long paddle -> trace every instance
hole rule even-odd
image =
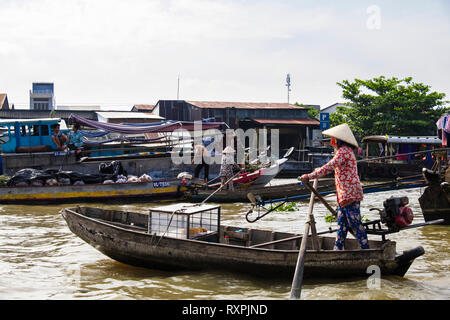
[[[312,194],[310,199],[307,220],[305,223],[305,230],[301,242],[297,263],[292,284],[290,296],[290,300],[299,300],[301,295],[301,290],[303,278],[306,249],[307,242],[310,229],[311,218],[313,219],[314,196]],[[317,188],[318,179],[314,179],[314,188]]]
[[[212,193],[204,200],[202,201],[200,205],[204,204],[204,203],[216,193],[221,190],[222,190],[223,186],[224,187],[233,179],[242,172],[239,172],[237,173],[228,180],[216,190]]]
[[[303,181],[304,185],[320,200],[331,213],[335,216],[337,216],[337,213],[328,203],[316,189],[316,186],[313,187],[309,182],[310,181]],[[316,183],[316,180],[313,182]]]
[[[312,194],[316,195],[318,198],[332,214],[336,217],[337,217],[337,213],[328,203],[317,191],[315,187],[311,186],[312,185],[308,182],[310,181],[304,181],[305,186],[310,190],[311,190]],[[349,232],[355,237],[355,231],[351,228],[349,228]]]

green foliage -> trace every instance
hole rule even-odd
[[[293,211],[297,211],[297,207],[295,202],[290,202],[282,205],[273,211],[282,212]]]
[[[325,222],[330,223],[330,224],[334,222],[337,222],[337,217],[331,214],[327,213],[324,218],[325,218]]]
[[[342,124],[346,122],[345,111],[346,108],[344,107],[337,107],[337,112],[335,113],[330,114],[330,127],[333,127]]]
[[[331,224],[332,223],[337,222],[337,217],[331,214],[327,213],[324,218],[326,222]],[[369,222],[370,220],[363,215],[361,218],[361,220],[364,224],[364,222]]]
[[[346,103],[350,108],[340,107],[330,120],[332,126],[345,122],[349,124],[355,134],[361,137],[372,135],[434,135],[436,131],[435,124],[442,114],[450,109],[443,106],[449,101],[444,101],[445,93],[432,92],[430,86],[420,83],[414,83],[411,77],[403,79],[392,78],[388,79],[383,76],[369,80],[355,79],[353,83],[347,80],[337,83],[343,90],[343,97],[350,101]]]
[[[308,114],[310,118],[316,119],[318,116],[320,112],[320,111],[316,109],[311,106],[300,104],[297,101],[294,105],[306,108],[308,108]]]
[[[0,186],[7,186],[8,181],[12,178],[11,177],[6,175],[0,175]]]

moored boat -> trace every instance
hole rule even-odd
[[[211,205],[180,204],[160,208],[151,208],[148,213],[129,212],[88,207],[64,208],[61,213],[71,231],[96,249],[113,259],[131,265],[164,270],[225,270],[272,278],[292,278],[295,270],[302,237],[296,234],[220,225],[220,207]],[[370,249],[361,250],[356,240],[347,239],[345,251],[333,251],[334,237],[318,236],[320,246],[319,250],[313,250],[308,241],[305,269],[305,277],[323,277],[327,278],[367,276],[367,268],[374,265],[379,267],[382,275],[392,274],[402,276],[406,273],[414,259],[424,253],[423,247],[418,247],[400,254],[396,254],[396,242],[388,240],[377,241],[370,240]]]
[[[0,187],[0,203],[11,204],[61,203],[72,203],[82,201],[98,201],[115,200],[120,199],[121,201],[130,200],[136,201],[137,200],[147,201],[169,197],[182,197],[185,187],[181,185],[179,180],[173,179],[169,180],[157,180],[149,182],[119,183],[71,185],[43,186],[8,186]]]
[[[424,167],[431,168],[434,164],[432,151],[442,148],[442,140],[437,137],[431,136],[398,136],[378,135],[376,136],[368,136],[363,138],[362,142],[365,146],[365,154],[364,159],[358,160],[358,169],[360,176],[363,180],[369,180],[375,178],[379,179],[403,177],[418,175]]]
[[[247,187],[235,188],[235,191],[221,190],[215,193],[215,189],[189,188],[185,193],[187,198],[191,201],[201,201],[211,196],[210,201],[223,203],[228,202],[248,202],[247,194],[251,192],[262,197],[264,199],[277,199],[287,197],[305,195],[311,194],[310,192],[302,183],[299,182],[293,183],[277,185],[263,186],[255,186],[251,185]],[[318,188],[320,192],[331,191],[335,189],[334,184],[334,179],[320,179]]]
[[[449,174],[447,174],[444,182],[441,181],[441,176],[438,172],[434,172],[430,170],[424,169],[423,171],[423,175],[427,183],[427,186],[419,198],[419,202],[425,221],[430,221],[438,219],[444,219],[444,224],[450,225],[450,183],[449,185],[450,178]]]

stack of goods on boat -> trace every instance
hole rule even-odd
[[[139,177],[132,175],[128,175],[119,161],[114,161],[110,163],[102,163],[99,168],[99,173],[93,174],[87,174],[74,171],[62,171],[50,169],[44,170],[40,170],[31,168],[27,168],[20,170],[6,181],[6,185],[10,187],[40,187],[47,186],[70,185],[81,185],[88,184],[127,183],[150,182],[154,180],[148,174],[144,174]]]

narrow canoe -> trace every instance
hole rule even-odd
[[[104,254],[113,259],[127,264],[154,269],[171,270],[225,270],[272,278],[292,278],[296,266],[301,238],[289,241],[273,243],[273,241],[292,237],[297,235],[288,233],[226,226],[220,226],[219,232],[213,232],[184,239],[147,233],[148,214],[88,207],[62,208],[61,213],[73,233]],[[390,274],[401,276],[405,274],[416,257],[422,255],[425,251],[420,247],[396,255],[396,243],[390,240],[380,241],[370,241],[370,249],[361,250],[356,240],[348,238],[345,251],[332,251],[334,237],[319,236],[320,250],[316,251],[308,244],[304,273],[305,277],[339,278],[344,277],[367,277],[367,267],[372,266],[379,266],[382,276]],[[267,246],[260,246],[264,243],[272,243]]]

